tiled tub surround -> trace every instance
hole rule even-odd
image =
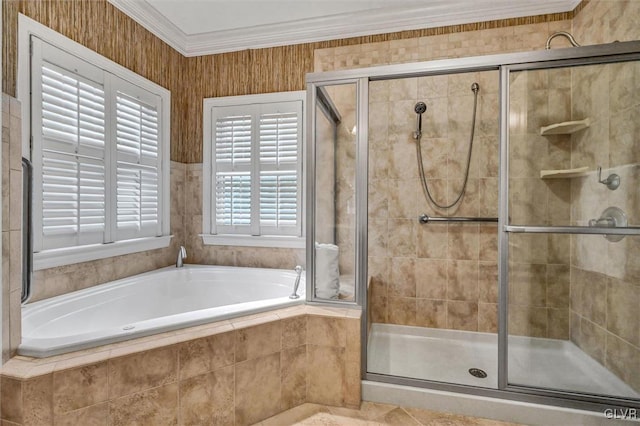
[[[2,345],[3,351],[1,360],[6,361],[14,354],[20,342],[21,316],[22,258],[22,171],[21,160],[22,156],[21,125],[21,103],[12,97],[2,94],[2,238]]]
[[[357,408],[360,402],[360,310],[300,306],[196,327],[44,359],[16,357],[3,366],[1,373],[1,417],[4,425],[115,425],[148,424],[158,425],[251,424],[306,402]]]

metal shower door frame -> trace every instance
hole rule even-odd
[[[362,309],[362,378],[371,381],[542,404],[589,410],[602,410],[606,408],[640,407],[640,401],[616,397],[598,396],[573,392],[512,385],[508,384],[508,234],[514,232],[538,232],[640,235],[640,229],[598,229],[582,227],[534,227],[512,226],[505,221],[508,216],[508,189],[509,71],[550,68],[573,65],[585,65],[640,60],[640,41],[632,41],[581,47],[458,58],[307,74],[308,105],[315,105],[317,88],[336,84],[357,83],[357,112],[356,229],[356,302]],[[499,273],[498,352],[498,389],[493,389],[367,372],[367,278],[368,142],[369,82],[392,79],[472,72],[498,71],[500,79],[500,96],[499,133],[500,145],[498,251]],[[315,220],[315,147],[309,146],[307,172],[307,303],[329,305],[337,303],[312,298],[314,285],[314,248],[313,241]],[[309,114],[307,132],[309,144],[314,142],[315,124],[314,114]]]
[[[509,273],[509,233],[532,233],[586,235],[607,235],[640,236],[640,227],[601,228],[584,226],[556,226],[512,225],[507,222],[510,216],[509,205],[509,150],[510,146],[509,127],[509,114],[510,72],[524,71],[625,62],[640,61],[640,52],[636,51],[625,54],[602,56],[583,56],[558,60],[543,60],[527,63],[501,65],[500,70],[500,146],[498,251],[499,263],[498,344],[498,387],[512,393],[566,398],[588,404],[587,409],[600,409],[613,406],[640,408],[640,399],[600,395],[557,389],[549,389],[523,385],[510,384],[508,380],[508,347]],[[616,46],[614,44],[604,46]]]

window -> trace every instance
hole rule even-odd
[[[168,91],[50,30],[31,24],[35,28],[48,34],[56,40],[51,43],[40,35],[30,34],[30,76],[31,158],[33,165],[33,216],[35,268],[40,269],[167,246],[170,240],[168,207],[169,165],[168,160],[170,95]]]
[[[204,103],[204,203],[203,238],[206,244],[221,244],[290,247],[303,247],[302,230],[302,216],[303,100],[306,92],[286,92],[270,94],[206,99]]]

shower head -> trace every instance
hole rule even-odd
[[[427,108],[426,104],[423,102],[419,102],[415,104],[414,110],[417,115],[417,129],[413,134],[414,139],[418,140],[421,138],[422,134],[422,114],[426,112]]]
[[[480,88],[478,83],[476,82],[475,82],[471,85],[471,89],[474,94],[476,94],[479,90]]]

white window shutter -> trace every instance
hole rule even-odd
[[[213,226],[218,232],[225,233],[241,232],[246,233],[250,232],[251,227],[252,171],[252,147],[253,117],[244,110],[229,109],[218,110],[213,123],[213,176],[215,188]]]
[[[87,78],[101,75],[98,69],[37,39],[33,41],[40,55],[33,65],[32,83],[36,88],[38,95],[33,107],[34,144],[38,147],[33,159],[37,172],[36,187],[40,189],[34,197],[34,220],[41,232],[36,233],[36,250],[66,247],[103,242],[106,223],[106,189],[105,154],[106,129],[105,118],[105,95],[103,82]],[[64,63],[66,68],[57,64]]]
[[[298,165],[301,134],[301,112],[295,110],[299,103],[292,102],[264,107],[260,117],[259,133],[260,193],[260,227],[262,233],[293,234],[299,234],[299,182]]]
[[[117,240],[161,235],[160,218],[160,163],[159,159],[160,145],[160,125],[159,121],[161,104],[158,98],[147,94],[137,87],[122,81],[116,81],[113,86],[116,87],[114,103],[115,107],[116,171],[115,179],[116,191],[116,236]]]
[[[30,87],[28,100],[31,131],[31,159],[33,166],[33,228],[35,260],[45,267],[81,262],[139,250],[143,247],[160,247],[169,239],[148,238],[169,235],[169,173],[170,91],[79,45],[48,29],[29,29],[30,57],[28,72]],[[102,243],[123,242],[115,249],[102,251]]]
[[[267,104],[261,106],[259,132],[260,206],[260,228],[262,234],[301,235],[301,173],[302,123],[302,101]]]
[[[211,136],[211,205],[211,234],[270,235],[302,236],[301,212],[302,196],[301,160],[302,146],[302,100],[290,101],[240,104],[225,106],[213,106],[204,121],[211,120],[204,137]]]

